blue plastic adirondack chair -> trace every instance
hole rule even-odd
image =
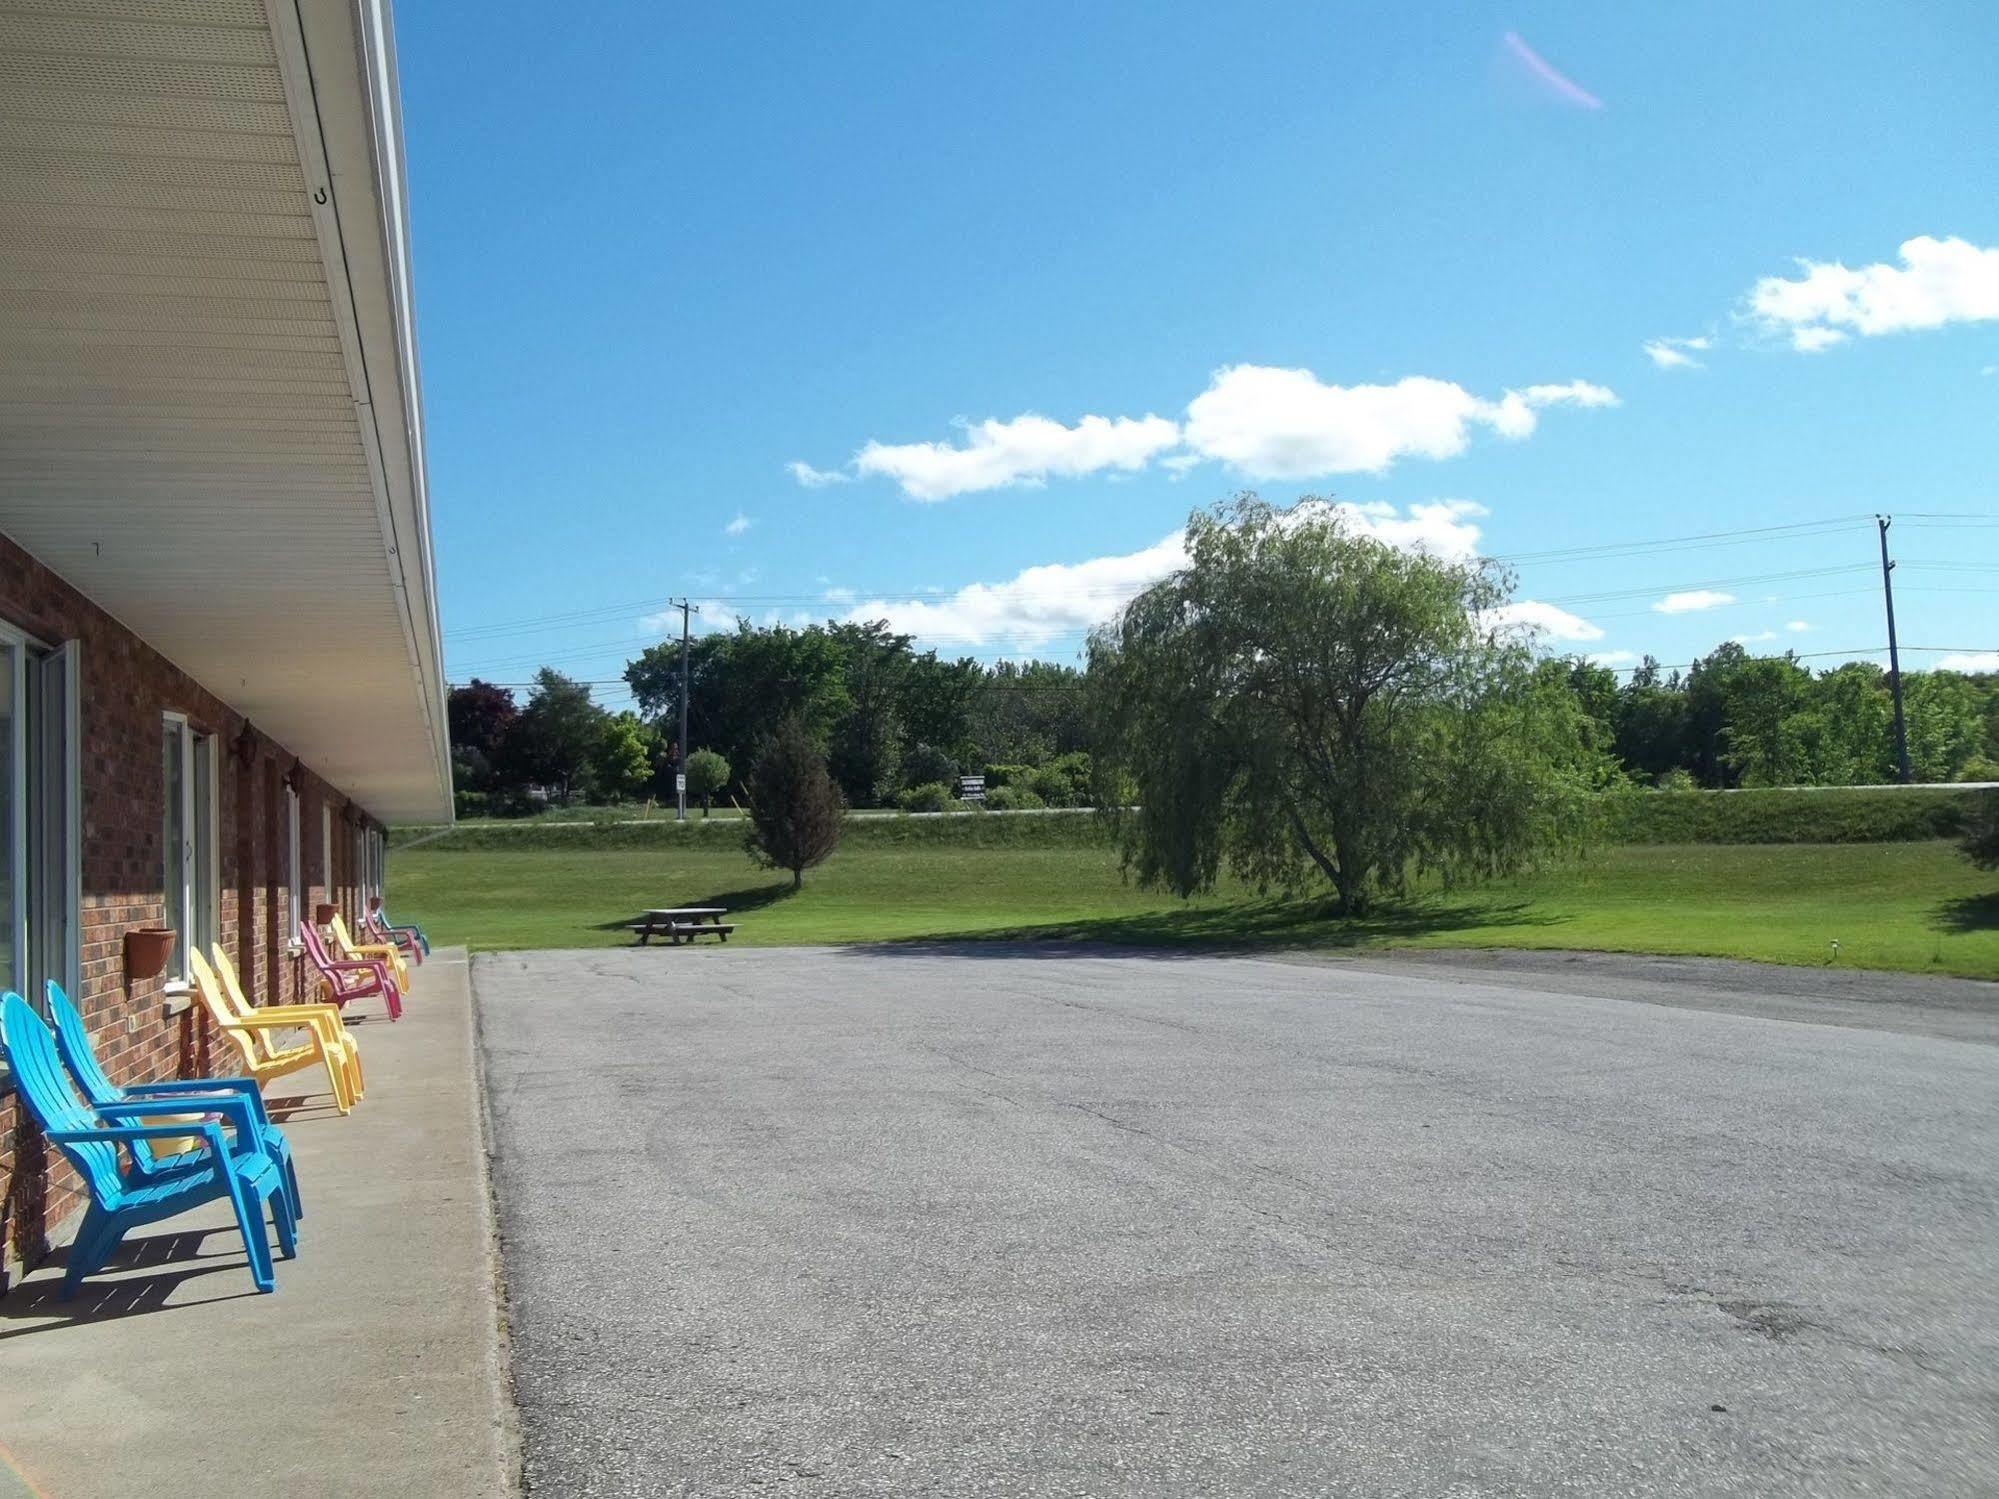
[[[211,1098],[206,1107],[232,1123],[239,1148],[233,1150],[220,1122],[132,1124],[113,1122],[159,1113],[158,1100],[110,1104],[94,1110],[77,1099],[61,1066],[54,1036],[17,992],[0,996],[0,1033],[20,1096],[51,1143],[71,1162],[87,1188],[91,1200],[71,1250],[60,1298],[72,1298],[84,1277],[108,1264],[127,1232],[226,1196],[231,1201],[257,1288],[265,1293],[275,1290],[275,1274],[263,1219],[268,1203],[285,1259],[295,1255],[295,1227],[278,1165],[256,1142],[248,1104],[240,1098]],[[204,1141],[202,1162],[148,1178],[119,1170],[119,1145],[193,1135]]]
[[[236,1098],[246,1101],[257,1141],[280,1168],[294,1221],[304,1218],[297,1176],[289,1143],[281,1128],[271,1121],[256,1080],[240,1077],[167,1080],[124,1087],[113,1084],[95,1055],[83,1017],[56,981],[48,980],[45,987],[59,1054],[88,1103],[95,1108],[138,1100],[154,1100],[161,1106],[152,1111],[157,1117],[170,1103],[173,1112],[210,1113],[209,1104],[217,1098]],[[206,1150],[193,1150],[160,1157],[146,1140],[133,1140],[129,1147],[134,1167],[140,1176],[150,1177],[202,1164]]]

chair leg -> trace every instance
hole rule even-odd
[[[330,1049],[320,1042],[319,1049],[320,1059],[324,1065],[338,1111],[344,1115],[351,1112],[352,1104],[344,1072]]]
[[[59,1298],[66,1301],[73,1298],[83,1279],[108,1261],[123,1233],[116,1225],[116,1220],[92,1203],[70,1247],[67,1265]]]
[[[280,1186],[271,1190],[269,1200],[271,1215],[278,1237],[280,1257],[287,1259],[295,1258],[297,1240],[296,1215],[284,1189]]]
[[[253,1280],[259,1290],[267,1293],[275,1290],[275,1274],[265,1227],[262,1199],[253,1204],[247,1200],[243,1182],[231,1172],[230,1194]]]

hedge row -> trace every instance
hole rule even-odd
[[[1912,842],[1957,836],[1978,792],[1949,787],[1923,787],[1906,790],[1848,789],[1635,792],[1606,798],[1603,836],[1606,842],[1628,844],[1701,844]]]
[[[1630,792],[1604,797],[1600,839],[1612,844],[1833,843],[1904,842],[1955,837],[1976,797],[1998,793],[1926,786],[1905,791],[1868,789]],[[855,816],[847,824],[845,847],[1082,847],[1108,844],[1113,836],[1109,820],[1089,812]],[[397,829],[391,848],[423,838],[426,847],[442,852],[499,849],[667,848],[684,845],[716,849],[740,846],[744,825],[737,820],[691,818],[685,825],[671,820],[565,826],[536,821],[469,822],[427,838],[422,829]]]

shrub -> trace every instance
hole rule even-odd
[[[984,773],[988,791],[997,788],[1025,785],[1037,768],[1029,764],[988,764]]]
[[[1011,785],[988,788],[984,805],[988,810],[999,811],[1022,810],[1040,808],[1046,805],[1042,797],[1023,787]]]
[[[908,813],[940,812],[951,809],[955,802],[953,788],[940,780],[907,787],[898,795],[897,804],[901,811]]]
[[[844,806],[821,753],[799,718],[787,717],[762,747],[745,788],[750,802],[744,848],[763,867],[787,869],[793,874],[794,889],[801,885],[803,869],[820,864],[838,848],[844,817]]]
[[[1598,799],[1603,813],[1602,838],[1613,844],[1830,843],[1902,842],[1955,837],[1963,831],[1977,793],[1943,787],[1897,790],[1842,788],[1637,793]]]
[[[1659,790],[1667,792],[1681,792],[1698,790],[1698,784],[1692,772],[1682,767],[1675,767],[1658,774],[1657,785]]]

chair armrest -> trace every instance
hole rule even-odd
[[[255,1139],[255,1117],[246,1100],[237,1094],[209,1094],[192,1097],[183,1096],[175,1100],[129,1100],[92,1106],[99,1116],[108,1119],[139,1119],[196,1108],[207,1114],[219,1115],[233,1126],[239,1144],[247,1144]],[[190,1132],[184,1124],[178,1132],[184,1135]]]
[[[218,1167],[227,1170],[228,1155],[227,1146],[220,1124],[203,1122],[190,1129],[186,1124],[125,1125],[83,1130],[58,1130],[45,1132],[45,1138],[58,1145],[66,1143],[99,1143],[109,1140],[124,1143],[130,1156],[132,1143],[140,1140],[177,1139],[198,1135],[211,1152]]]
[[[247,1100],[259,1123],[269,1123],[262,1093],[254,1079],[238,1077],[169,1080],[128,1086],[121,1090],[129,1098],[152,1096],[165,1097],[221,1091],[241,1096]]]

